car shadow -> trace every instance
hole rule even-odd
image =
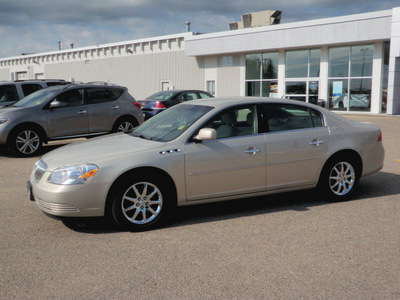
[[[67,142],[64,143],[50,144],[43,145],[43,146],[37,154],[32,156],[26,157],[21,157],[14,154],[10,151],[6,150],[4,147],[0,148],[0,157],[3,156],[3,157],[12,158],[17,158],[21,159],[34,157],[38,157],[38,158],[49,152],[65,145],[70,144]]]
[[[302,191],[290,192],[278,194],[213,203],[189,206],[179,207],[168,223],[164,225],[161,229],[178,227],[197,224],[214,222],[219,221],[263,214],[270,214],[278,212],[292,210],[300,212],[307,211],[311,208],[316,206],[333,204],[322,195],[320,195],[314,190],[304,190]],[[365,199],[396,195],[400,195],[400,175],[391,173],[379,172],[362,179],[358,188],[349,201],[360,201]],[[79,232],[91,234],[100,234],[122,232],[124,231],[109,223],[103,218],[73,218],[62,220],[63,224],[72,230]]]

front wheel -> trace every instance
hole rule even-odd
[[[359,180],[359,170],[357,165],[354,160],[347,159],[343,158],[339,158],[328,162],[323,171],[321,175],[319,186],[322,191],[328,195],[329,199],[337,201],[340,201],[348,199],[355,189],[358,184]]]
[[[120,227],[132,231],[143,231],[153,229],[159,226],[165,219],[168,212],[172,206],[173,201],[172,196],[167,187],[164,183],[153,178],[150,176],[145,175],[132,178],[126,178],[119,184],[113,196],[111,210],[113,218]]]
[[[39,152],[42,146],[42,139],[40,134],[38,130],[29,128],[23,128],[14,131],[11,135],[9,142],[9,146],[14,153],[19,156],[23,157],[27,157],[35,155]]]

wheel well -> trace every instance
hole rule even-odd
[[[363,169],[362,161],[361,157],[356,151],[348,149],[349,150],[342,150],[332,155],[325,163],[320,175],[320,179],[318,180],[321,180],[321,176],[323,175],[327,165],[333,161],[339,159],[343,158],[344,159],[353,161],[355,165],[358,177],[360,177],[362,173],[362,167]]]
[[[169,186],[171,187],[175,202],[173,205],[176,206],[177,202],[177,191],[175,183],[172,178],[168,173],[163,170],[153,167],[141,167],[132,169],[122,174],[114,181],[109,190],[107,194],[106,202],[105,207],[105,215],[109,214],[111,211],[112,200],[112,196],[118,188],[120,182],[126,179],[131,176],[138,174],[144,174],[151,175],[155,177],[159,180],[163,180],[167,181]]]
[[[117,131],[117,129],[118,123],[122,121],[127,120],[131,121],[132,123],[135,127],[139,125],[139,123],[135,117],[131,115],[122,115],[124,116],[120,116],[114,123],[113,126],[112,131]]]
[[[12,136],[16,131],[21,129],[24,128],[35,129],[39,132],[38,133],[42,139],[43,143],[47,141],[47,135],[43,127],[36,123],[30,122],[25,122],[27,123],[23,123],[19,124],[12,129],[9,134],[7,138],[7,142],[9,143]]]

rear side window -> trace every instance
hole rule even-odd
[[[116,89],[98,88],[87,88],[86,91],[86,98],[87,104],[91,104],[107,102],[116,100],[120,97],[124,90],[120,89]]]
[[[41,90],[42,88],[42,86],[38,84],[22,84],[22,89],[25,96],[26,96],[38,90]]]
[[[0,103],[4,102],[17,101],[19,100],[19,98],[16,87],[15,85],[1,85],[0,88]]]
[[[321,114],[317,111],[306,107],[294,105],[280,104],[268,104],[264,106],[266,112],[269,131],[270,132],[304,129],[318,127],[323,127],[323,119]]]
[[[199,92],[200,96],[202,99],[210,98],[212,97],[207,94],[202,92]]]
[[[70,82],[62,81],[58,81],[54,82],[46,82],[47,86],[51,87],[49,86],[63,85],[70,84]]]

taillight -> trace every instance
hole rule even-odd
[[[140,110],[141,108],[141,104],[137,102],[133,102],[133,105],[139,108]]]
[[[382,142],[383,137],[382,136],[382,132],[380,132],[380,134],[378,138],[378,142]]]
[[[155,107],[155,109],[165,109],[166,108],[164,104],[161,102],[157,101]]]

